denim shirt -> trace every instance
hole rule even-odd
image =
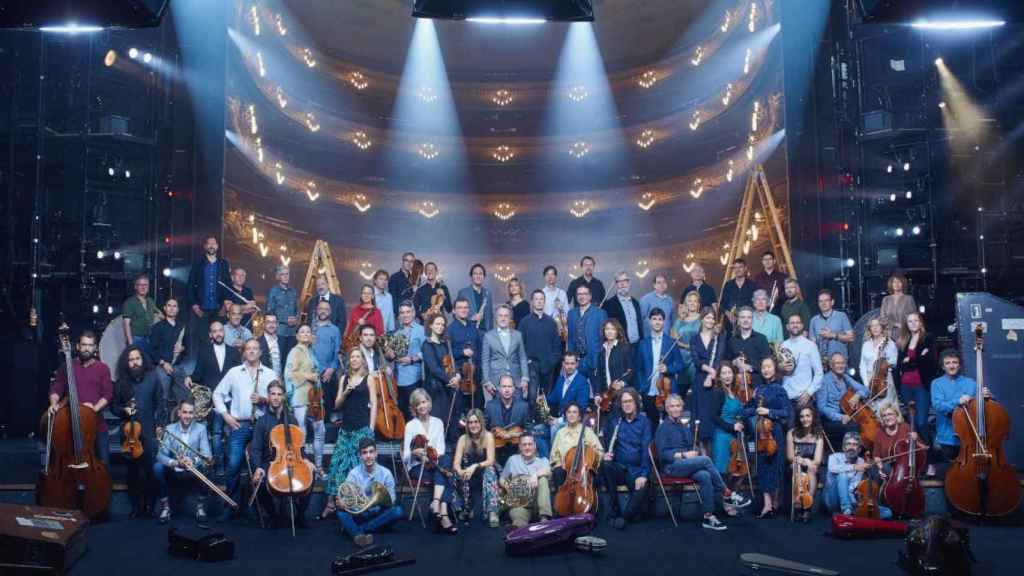
[[[632,478],[646,477],[650,471],[648,451],[652,440],[651,425],[645,414],[639,412],[633,420],[629,421],[622,417],[609,419],[604,428],[604,443],[614,455],[614,461],[625,466]],[[614,446],[609,446],[617,424],[619,429]]]
[[[399,387],[406,387],[414,385],[422,379],[423,364],[422,355],[422,346],[426,339],[424,328],[419,324],[414,321],[410,326],[401,328],[399,332],[406,334],[409,342],[408,355],[413,361],[407,365],[401,365],[396,362],[397,370],[397,383]]]
[[[285,337],[293,336],[296,328],[288,325],[287,320],[290,317],[299,317],[298,311],[297,294],[296,290],[288,285],[283,287],[279,284],[275,284],[269,291],[266,303],[266,313],[275,315],[278,321],[278,335]]]
[[[315,324],[312,327],[314,335],[314,341],[312,347],[312,352],[321,371],[324,371],[330,368],[336,371],[339,367],[339,360],[338,355],[341,343],[341,335],[338,327],[329,322],[323,325]]]
[[[840,403],[842,397],[851,386],[864,401],[870,396],[868,389],[847,374],[843,374],[841,380],[830,370],[822,379],[821,386],[816,395],[816,402],[819,413],[830,421],[840,421],[842,414]]]

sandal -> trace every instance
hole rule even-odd
[[[438,517],[439,522],[440,530],[450,535],[454,535],[458,533],[458,529],[455,523],[453,523],[447,514],[439,514]],[[445,521],[447,521],[449,525],[445,528],[444,524]]]
[[[431,513],[435,515],[439,515],[440,507],[440,502],[441,504],[440,498],[435,498],[431,500],[429,507],[431,512]]]

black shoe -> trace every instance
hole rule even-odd
[[[776,512],[773,508],[772,510],[759,514],[754,518],[761,519],[772,519],[776,517]]]

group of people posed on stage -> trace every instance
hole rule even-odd
[[[192,469],[222,477],[226,485],[224,522],[244,508],[242,478],[258,489],[252,500],[277,524],[290,515],[299,527],[306,525],[309,494],[282,493],[267,489],[273,429],[290,421],[303,430],[312,467],[327,496],[315,518],[335,517],[358,545],[370,544],[373,533],[405,517],[395,481],[415,492],[412,514],[430,515],[436,531],[454,533],[475,514],[474,489],[479,484],[481,518],[491,527],[520,526],[557,515],[556,494],[570,483],[578,491],[584,454],[595,454],[592,475],[581,480],[602,485],[608,522],[619,529],[642,518],[670,484],[693,483],[700,499],[702,527],[717,531],[760,495],[758,518],[771,518],[784,508],[783,487],[792,484],[792,503],[823,488],[823,503],[835,513],[851,514],[864,503],[857,486],[868,474],[886,478],[895,444],[909,442],[951,459],[959,443],[951,425],[951,412],[975,396],[975,382],[961,374],[957,351],[938,351],[902,275],[892,276],[879,315],[858,335],[827,289],[818,292],[815,315],[795,280],[779,270],[772,252],[762,254],[763,271],[751,277],[746,262],[737,258],[720,297],[708,283],[698,264],[677,302],[668,292],[668,277],[655,273],[652,291],[636,298],[628,271],[614,273],[610,292],[595,275],[594,257],[580,260],[581,275],[562,288],[554,265],[543,269],[541,287],[529,292],[519,277],[507,282],[507,296],[491,292],[483,264],[470,267],[468,284],[452,297],[436,265],[406,253],[396,274],[378,271],[350,309],[322,276],[303,312],[287,267],[276,268],[276,281],[260,308],[241,268],[231,269],[211,236],[189,276],[190,318],[181,318],[178,299],[169,298],[158,312],[145,277],[139,277],[122,311],[127,342],[112,385],[110,370],[96,358],[97,339],[90,331],[80,334],[74,368],[80,402],[142,424],[143,457],[129,462],[133,514],[153,513],[165,523],[176,506],[192,495],[198,522],[205,523],[204,484]],[[54,410],[66,392],[65,377],[58,371],[49,399]],[[104,461],[110,454],[103,434],[95,449]],[[874,501],[882,516],[907,513]],[[850,367],[849,348],[860,345],[859,365]],[[803,506],[792,516],[807,521],[811,510]],[[325,461],[325,445],[333,435],[333,453]],[[928,426],[930,412],[936,417],[934,438]]]

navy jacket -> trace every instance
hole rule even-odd
[[[664,466],[675,462],[674,453],[683,452],[694,450],[695,446],[691,427],[678,421],[674,421],[670,418],[663,418],[655,436],[655,444],[657,448],[659,462]]]
[[[458,319],[453,319],[447,329],[448,336],[451,340],[451,349],[456,369],[460,369],[470,358],[463,353],[467,345],[473,350],[472,361],[477,368],[481,367],[482,333],[471,320],[463,324]],[[477,370],[477,375],[481,374],[483,370]]]
[[[649,336],[640,341],[635,348],[634,370],[637,377],[635,381],[638,389],[643,395],[649,395],[650,385],[654,361],[651,338]],[[672,391],[678,394],[677,376],[684,368],[683,359],[678,345],[665,357],[666,353],[674,343],[667,333],[663,333],[660,348],[658,352],[658,360],[665,356],[664,362],[672,382]]]
[[[557,366],[561,359],[563,344],[559,335],[557,326],[552,317],[545,315],[538,317],[535,313],[530,313],[516,326],[522,335],[524,347],[528,360],[537,364],[540,372],[544,374],[551,373]]]
[[[585,410],[590,398],[590,383],[586,376],[581,372],[577,371],[566,394],[562,396],[562,390],[565,380],[564,374],[559,376],[555,384],[547,396],[547,400],[552,416],[557,417],[562,415],[566,406],[570,403],[574,402],[579,405],[581,410]]]
[[[195,261],[190,269],[188,282],[189,286],[189,293],[191,300],[190,304],[199,304],[202,308],[203,298],[203,293],[204,269],[208,262],[204,254]],[[218,257],[217,263],[218,269],[218,280],[226,285],[230,285],[230,266],[227,260],[222,257]],[[218,310],[226,298],[226,292],[220,284],[218,284],[215,301]]]

